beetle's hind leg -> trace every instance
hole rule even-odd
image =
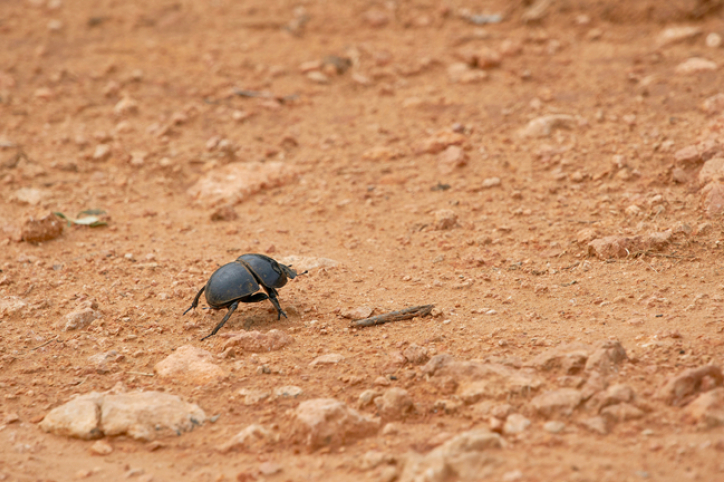
[[[210,334],[200,340],[202,341],[216,334],[224,325],[237,308],[239,301],[237,301],[228,306],[228,311],[224,317],[221,321],[213,330]]]
[[[184,315],[190,311],[190,310],[195,309],[198,305],[199,300],[201,296],[204,291],[206,286],[205,286],[200,289],[200,290],[195,297],[192,303],[191,307],[190,307],[182,314]]]
[[[278,294],[277,289],[264,287],[264,290],[268,293],[268,297],[270,301],[276,309],[278,313],[278,320],[283,316],[286,318],[288,318],[286,314],[282,309],[279,303],[278,298]]]

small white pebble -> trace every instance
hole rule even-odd
[[[714,48],[718,48],[720,47],[722,43],[722,36],[716,33],[711,33],[707,35],[706,39],[706,43],[707,47]]]

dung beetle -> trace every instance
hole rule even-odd
[[[190,308],[185,311],[184,315],[197,306],[202,293],[204,293],[208,304],[211,309],[220,309],[227,308],[228,312],[217,326],[202,341],[216,334],[237,308],[239,303],[248,303],[257,302],[269,299],[276,309],[279,319],[283,316],[287,318],[278,301],[278,294],[277,289],[286,285],[288,279],[294,279],[297,275],[297,271],[263,254],[244,254],[232,262],[222,266],[213,273],[204,287],[202,287],[195,297]],[[266,293],[257,293],[261,288]]]

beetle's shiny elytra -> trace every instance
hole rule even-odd
[[[288,279],[293,279],[297,276],[297,272],[289,266],[282,264],[267,256],[259,254],[246,254],[241,256],[234,261],[220,267],[212,274],[207,283],[196,295],[190,308],[185,311],[184,315],[189,311],[197,307],[201,294],[205,292],[205,297],[210,308],[215,309],[227,308],[228,312],[221,321],[205,339],[216,334],[237,308],[240,302],[245,303],[257,302],[269,299],[276,309],[278,314],[278,320],[281,316],[288,317],[279,304],[277,289],[286,285]],[[257,293],[261,288],[266,293]]]

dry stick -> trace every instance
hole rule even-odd
[[[409,319],[416,317],[423,317],[431,314],[434,305],[423,305],[392,312],[352,322],[351,327],[359,328],[372,326],[381,324]]]

